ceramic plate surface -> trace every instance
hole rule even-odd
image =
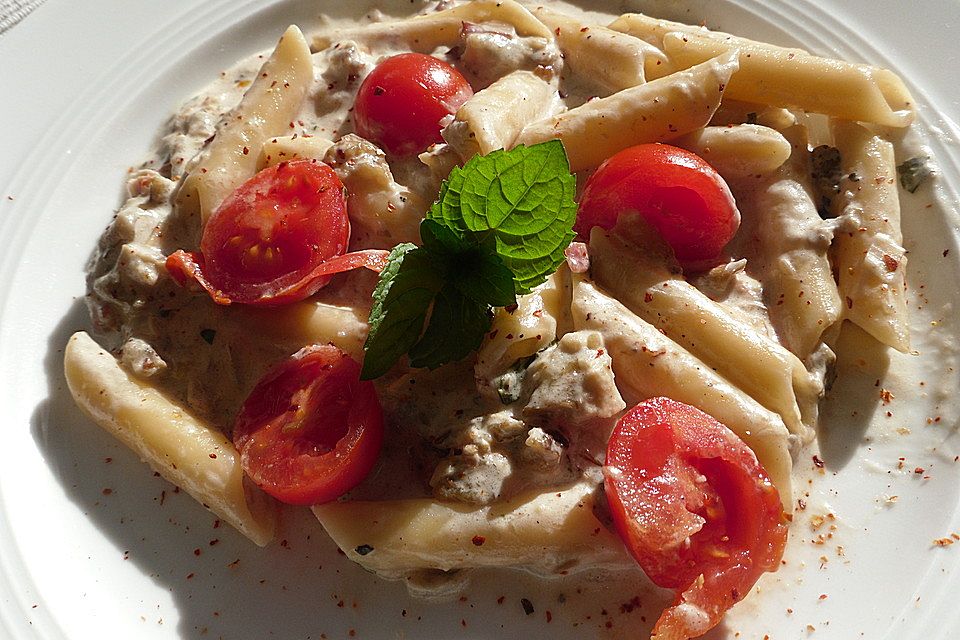
[[[4,410],[0,451],[0,638],[29,640],[222,638],[226,639],[411,638],[638,638],[650,627],[666,597],[637,582],[543,583],[510,572],[479,575],[463,599],[434,604],[411,600],[402,584],[381,582],[342,557],[307,513],[286,514],[279,543],[259,550],[160,478],[76,411],[62,380],[62,350],[70,333],[88,327],[82,270],[98,237],[121,202],[125,171],[144,157],[168,115],[236,60],[269,46],[292,21],[309,31],[324,11],[359,11],[353,3],[330,0],[252,1],[50,0],[0,39],[0,346],[0,405]],[[950,0],[929,0],[911,14],[900,2],[727,0],[701,3],[666,0],[632,4],[594,1],[611,12],[627,7],[851,60],[885,65],[900,72],[918,100],[921,142],[930,146],[940,169],[933,185],[905,199],[903,226],[910,257],[910,304],[916,353],[907,356],[868,349],[848,352],[838,365],[839,379],[826,405],[819,454],[827,465],[818,469],[808,451],[796,464],[810,479],[799,484],[807,509],[797,514],[785,565],[732,613],[709,638],[948,640],[960,630],[960,544],[949,544],[960,531],[958,316],[960,269],[958,218],[960,89],[953,72],[960,62],[960,4]],[[529,598],[535,612],[526,616],[519,599]]]

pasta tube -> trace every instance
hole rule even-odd
[[[783,132],[794,148],[790,160],[772,175],[759,180],[744,180],[730,183],[742,215],[743,225],[740,234],[746,245],[743,250],[748,259],[747,268],[763,285],[765,302],[781,343],[802,359],[807,358],[817,346],[824,332],[839,319],[841,311],[839,294],[832,272],[828,254],[832,233],[819,216],[812,197],[811,170],[805,128],[799,124]]]
[[[565,63],[580,78],[608,94],[645,83],[644,68],[645,60],[650,59],[666,62],[666,58],[657,48],[638,38],[597,25],[589,25],[577,19],[539,5],[533,12],[554,34],[565,59]]]
[[[516,143],[530,145],[554,139],[562,140],[573,172],[597,166],[615,153],[636,144],[669,140],[706,126],[720,102],[726,85],[738,67],[737,52],[729,52],[684,71],[592,101],[553,117],[530,124],[520,134]]]
[[[163,477],[183,489],[198,501],[261,547],[273,538],[276,521],[276,502],[245,480],[238,453],[229,439],[151,386],[126,373],[117,361],[84,332],[78,332],[70,338],[65,351],[64,370],[68,386],[76,403],[92,420],[135,452]]]
[[[841,194],[833,199],[832,208],[835,215],[843,214],[851,219],[837,231],[834,247],[843,317],[852,321],[882,343],[903,352],[909,351],[909,333],[904,278],[907,259],[903,247],[893,145],[856,123],[834,121],[832,125],[835,143],[841,154],[843,179]]]
[[[765,407],[777,413],[792,433],[808,442],[814,436],[813,425],[803,425],[798,396],[816,404],[819,393],[802,362],[780,344],[762,335],[695,288],[678,275],[671,274],[663,263],[651,257],[648,246],[641,249],[626,242],[621,238],[595,227],[590,238],[591,272],[596,281],[642,319],[654,326]]]
[[[426,568],[449,571],[462,568],[493,567],[524,568],[539,574],[553,575],[591,568],[624,569],[635,565],[618,536],[598,521],[593,510],[595,495],[601,488],[593,484],[581,483],[560,490],[526,493],[509,500],[479,507],[424,498],[389,501],[358,501],[334,502],[313,507],[313,512],[331,537],[349,558],[367,569],[391,577]]]
[[[596,285],[580,277],[574,277],[572,310],[576,330],[591,329],[601,333],[612,360],[617,385],[628,405],[656,396],[665,396],[694,406],[709,414],[732,430],[750,446],[778,489],[785,511],[792,512],[790,436],[780,417],[759,404],[685,349],[668,338],[656,328],[638,317],[614,298],[601,291]]]
[[[914,99],[899,77],[891,71],[870,66],[814,56],[802,50],[779,47],[727,34],[656,19],[640,14],[625,14],[611,24],[610,28],[644,39],[663,50],[670,63],[663,65],[649,64],[646,69],[648,78],[654,78],[696,65],[730,50],[739,50],[741,54],[741,68],[730,81],[726,94],[731,98],[754,103],[800,109],[856,121],[866,121],[894,127],[907,127],[914,119]]]
[[[791,145],[779,132],[772,128],[751,124],[740,124],[731,126],[711,126],[700,129],[675,139],[670,143],[696,153],[703,158],[727,180],[749,176],[756,176],[770,173],[784,164],[791,154]]]
[[[422,53],[431,53],[440,47],[449,47],[459,43],[464,23],[497,23],[511,26],[519,36],[541,37],[549,41],[553,40],[552,33],[525,8],[514,0],[474,0],[449,9],[407,19],[368,25],[356,29],[336,30],[334,36],[327,34],[315,36],[312,42],[314,50],[325,49],[337,41],[352,40],[371,46],[396,46]]]
[[[554,87],[529,71],[518,70],[496,81],[488,87],[481,90],[463,104],[457,112],[454,121],[443,130],[443,137],[465,162],[475,155],[485,155],[495,150],[510,148],[521,131],[526,125],[552,110],[551,105],[556,92]]]
[[[176,203],[183,215],[198,215],[201,228],[227,195],[255,174],[263,145],[268,139],[286,133],[299,110],[313,79],[313,69],[309,48],[300,30],[290,25],[244,95],[238,107],[219,128],[215,136],[181,185],[176,196]]]

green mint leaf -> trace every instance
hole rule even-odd
[[[575,183],[562,143],[556,140],[527,147],[521,145],[509,151],[495,151],[485,156],[475,156],[462,168],[455,168],[442,189],[440,198],[427,214],[427,219],[438,222],[464,235],[473,235],[480,244],[492,239],[496,253],[513,273],[516,294],[526,293],[546,279],[564,261],[563,251],[574,236],[572,226],[576,216]]]
[[[450,278],[461,294],[479,304],[487,304],[495,307],[506,306],[516,303],[516,295],[515,274],[504,263],[491,246],[476,246],[472,251],[461,254],[449,267]]]
[[[473,157],[463,168],[455,168],[441,186],[438,199],[419,226],[423,247],[407,244],[394,248],[374,290],[362,377],[367,380],[383,374],[407,352],[412,366],[432,368],[461,359],[479,347],[491,323],[491,307],[514,305],[518,294],[527,293],[546,279],[564,260],[563,252],[575,235],[571,229],[576,216],[575,181],[561,142],[551,142]]]
[[[425,220],[421,222],[420,231],[424,249],[428,250],[435,259],[441,262],[448,282],[452,283],[462,294],[478,303],[496,306],[507,306],[516,302],[513,271],[506,267],[496,252],[492,242],[484,246],[476,244],[435,220]]]
[[[923,156],[909,159],[897,166],[897,169],[902,187],[911,193],[915,193],[920,186],[933,172],[929,164],[929,157]]]
[[[437,293],[443,286],[443,271],[427,250],[408,243],[396,246],[389,255],[387,265],[381,273],[373,295],[374,303],[369,315],[369,332],[364,346],[365,354],[361,375],[364,380],[376,378],[387,372],[398,359],[417,343],[426,321],[428,309]]]
[[[439,257],[452,257],[471,250],[474,246],[463,237],[463,235],[436,220],[424,219],[420,225],[420,233],[424,249]]]
[[[435,368],[445,363],[460,360],[479,347],[492,321],[489,304],[479,303],[463,295],[455,286],[445,285],[436,297],[428,326],[422,337],[410,351],[410,364],[415,367]]]

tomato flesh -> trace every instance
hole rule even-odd
[[[655,584],[677,591],[675,603],[662,614],[653,632],[657,640],[697,638],[718,623],[727,609],[744,597],[764,572],[777,570],[788,535],[778,492],[751,450],[730,430],[699,409],[667,398],[653,398],[635,406],[621,418],[609,440],[605,468],[605,489],[616,530],[635,559]]]
[[[306,298],[325,285],[333,274],[360,266],[378,270],[385,262],[386,252],[370,251],[344,255],[350,233],[343,185],[330,167],[317,161],[299,160],[279,164],[262,170],[228,196],[208,220],[202,234],[199,254],[177,251],[167,258],[166,266],[171,276],[182,284],[196,280],[219,304],[240,303],[269,306],[285,304]]]
[[[607,230],[613,228],[622,213],[637,211],[646,223],[653,227],[673,250],[679,262],[687,269],[698,269],[715,263],[739,226],[740,216],[729,188],[716,171],[704,160],[691,152],[665,144],[642,144],[621,151],[604,162],[588,180],[581,197],[575,229],[582,237],[588,238],[591,227],[599,226]]]
[[[440,121],[458,110],[474,93],[467,81],[454,67],[434,57],[417,53],[405,53],[388,58],[375,67],[360,85],[354,106],[355,127],[358,134],[396,155],[409,155],[421,152],[432,144],[442,142]]]
[[[239,452],[243,471],[265,492],[288,504],[309,505],[331,501],[353,488],[367,476],[376,462],[383,441],[383,414],[373,383],[359,380],[360,365],[334,345],[314,345],[303,349],[278,365],[262,378],[245,401],[234,426],[233,439]]]

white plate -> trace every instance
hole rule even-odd
[[[0,105],[0,403],[6,414],[0,458],[0,637],[22,639],[135,638],[489,638],[549,634],[556,637],[640,637],[664,601],[641,585],[594,585],[579,595],[568,582],[546,588],[515,574],[484,575],[464,600],[433,605],[410,600],[401,585],[379,582],[341,557],[307,516],[292,515],[284,523],[285,542],[260,551],[148,471],[138,460],[78,414],[63,384],[60,356],[68,334],[87,325],[82,267],[119,201],[124,172],[145,154],[166,116],[222,69],[245,55],[267,47],[290,21],[310,29],[324,7],[350,7],[348,2],[288,1],[133,2],[51,0],[0,39],[3,99]],[[959,88],[951,72],[960,60],[960,47],[950,26],[960,20],[957,2],[930,0],[909,16],[901,3],[731,0],[702,4],[664,0],[644,4],[652,12],[837,56],[889,66],[902,73],[919,101],[920,113],[941,169],[936,196],[915,195],[905,216],[917,357],[858,352],[841,368],[841,381],[826,409],[831,427],[822,433],[826,469],[819,473],[806,455],[798,464],[810,471],[808,507],[794,525],[787,565],[737,608],[711,638],[835,638],[944,639],[956,637],[960,616],[953,594],[960,589],[960,544],[940,548],[932,541],[960,531],[960,442],[957,436],[958,320],[952,310],[960,301],[957,197]],[[815,531],[809,516],[829,511],[839,516]],[[536,611],[525,616],[519,598],[529,597]],[[644,606],[625,613],[634,594],[640,594]],[[879,388],[893,390],[889,406],[879,401]]]

